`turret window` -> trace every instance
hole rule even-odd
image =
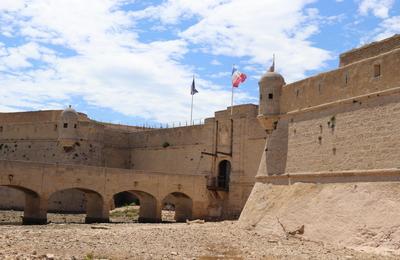
[[[77,128],[77,124],[74,124],[74,128],[76,129]]]
[[[66,128],[68,128],[68,123],[64,123],[63,127]]]
[[[271,93],[269,93],[268,96],[269,99],[273,99],[273,94]]]

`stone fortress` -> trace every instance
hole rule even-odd
[[[147,129],[96,122],[70,108],[63,111],[46,111],[0,114],[0,185],[5,187],[0,190],[1,208],[24,208],[24,223],[45,223],[47,211],[87,211],[87,222],[108,221],[108,212],[124,195],[133,194],[140,200],[140,221],[161,221],[161,208],[168,202],[175,206],[177,220],[194,218],[217,219],[237,218],[241,214],[239,223],[273,232],[282,232],[276,218],[288,226],[306,225],[306,233],[315,238],[327,240],[354,239],[350,234],[363,232],[370,227],[389,228],[400,224],[397,217],[400,212],[400,102],[400,35],[352,50],[341,55],[338,69],[289,84],[276,72],[266,72],[260,80],[260,105],[235,105],[232,117],[229,109],[217,112],[202,125],[164,129]],[[385,214],[394,221],[387,221],[375,212]],[[342,227],[334,230],[329,229],[338,225]]]
[[[214,219],[237,219],[252,189],[265,140],[266,134],[256,119],[258,106],[250,104],[235,106],[231,117],[231,109],[216,112],[214,118],[209,118],[201,125],[159,129],[150,129],[97,122],[71,108],[60,111],[43,111],[0,114],[0,208],[5,209],[24,209],[24,223],[46,223],[46,212],[87,212],[86,222],[108,222],[108,210],[136,198],[140,202],[140,222],[157,222],[161,220],[161,209],[166,203],[175,205],[175,218],[179,221],[193,218]]]
[[[364,246],[376,248],[388,245],[394,250],[398,250],[400,229],[400,114],[400,34],[393,37],[352,50],[341,55],[339,68],[290,84],[285,85],[282,75],[274,72],[268,72],[260,79],[260,103],[258,119],[268,135],[256,178],[256,183],[241,215],[239,222],[243,225],[270,233],[282,233],[282,226],[291,231],[303,226],[305,236],[315,240],[328,241],[345,245]]]

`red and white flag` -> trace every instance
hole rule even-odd
[[[234,65],[232,72],[232,86],[237,88],[242,83],[246,80],[247,77],[246,74],[239,72],[235,66]]]

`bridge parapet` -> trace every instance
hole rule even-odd
[[[172,174],[168,173],[150,172],[127,169],[57,164],[17,161],[10,161],[0,160],[0,186],[6,186],[22,190],[27,195],[31,194],[34,198],[39,199],[40,209],[29,210],[33,212],[39,212],[36,217],[34,213],[26,223],[43,223],[47,209],[43,208],[50,196],[59,191],[71,189],[78,189],[85,192],[87,200],[87,222],[104,222],[108,220],[108,214],[114,195],[121,192],[130,191],[140,194],[143,200],[150,201],[146,198],[154,198],[152,209],[147,211],[156,216],[146,216],[142,218],[160,220],[162,203],[170,194],[182,194],[191,200],[191,216],[207,218],[208,196],[206,186],[207,180],[205,175]],[[26,199],[26,204],[33,200]],[[147,197],[142,194],[148,194]]]

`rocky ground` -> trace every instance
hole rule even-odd
[[[305,240],[299,235],[289,237],[263,234],[251,229],[247,230],[238,227],[236,221],[228,221],[199,224],[173,223],[155,224],[121,223],[126,220],[123,214],[114,213],[112,220],[119,223],[83,225],[84,215],[63,215],[49,214],[49,220],[53,222],[44,226],[23,226],[19,224],[22,212],[4,212],[0,213],[0,259],[161,259],[201,259],[205,260],[214,259],[396,259],[396,256],[385,256],[366,253]],[[171,212],[163,212],[167,215]]]

